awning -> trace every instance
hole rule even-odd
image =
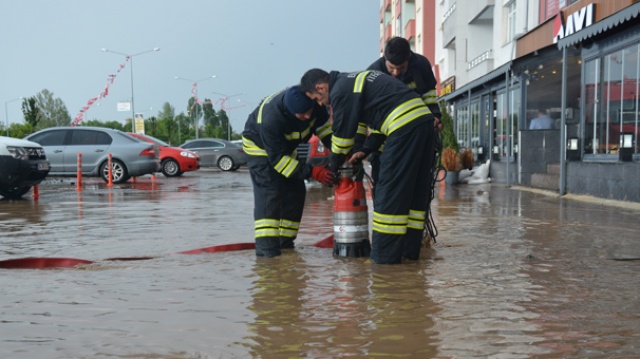
[[[593,36],[603,33],[635,18],[640,14],[640,3],[636,2],[635,4],[631,5],[616,13],[578,32],[563,38],[558,41],[557,45],[559,49],[565,48],[581,42]]]
[[[460,88],[455,91],[445,95],[440,98],[446,100],[444,101],[449,101],[461,95],[466,94],[468,90],[473,89],[484,84],[492,81],[501,76],[504,76],[509,70],[511,66],[511,60],[500,67],[487,74],[472,81],[466,84]]]

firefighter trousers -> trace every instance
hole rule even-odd
[[[402,258],[418,259],[423,235],[424,226],[428,209],[431,181],[430,176],[435,147],[433,121],[433,117],[429,115],[421,117],[397,130],[387,137],[385,147],[380,156],[378,180],[374,187],[374,198],[371,258],[374,263],[389,264],[400,263]]]
[[[270,165],[266,157],[258,156],[246,156],[253,186],[254,198],[254,220],[256,251],[256,256],[267,257],[272,257],[280,255],[283,248],[293,248],[298,232],[306,196],[306,189],[304,180],[287,178],[276,172],[274,168]]]

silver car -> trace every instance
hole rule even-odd
[[[200,156],[200,167],[212,167],[216,166],[224,171],[235,171],[241,166],[246,164],[245,154],[241,146],[226,140],[217,138],[202,138],[200,139],[190,140],[179,146],[184,149],[187,149],[196,153]]]
[[[108,158],[111,154],[112,162],[112,183],[122,183],[131,178],[157,172],[160,168],[159,151],[157,146],[137,139],[121,131],[106,128],[94,127],[54,127],[41,130],[24,138],[43,146],[51,166],[50,175],[76,175],[78,171],[78,154],[81,154],[81,171],[83,176],[101,176],[105,182],[109,182]]]

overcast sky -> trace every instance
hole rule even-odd
[[[101,51],[102,47],[131,56],[157,47],[161,50],[133,56],[133,76],[134,110],[146,118],[157,115],[166,101],[175,107],[176,113],[187,112],[187,102],[191,94],[192,82],[215,75],[214,79],[202,80],[198,85],[198,98],[215,100],[221,97],[213,92],[229,95],[247,94],[230,98],[227,107],[237,107],[228,111],[234,131],[241,132],[248,115],[263,97],[298,82],[305,71],[314,67],[347,72],[364,69],[379,56],[379,0],[195,0],[191,1],[123,0],[88,1],[84,0],[1,0],[0,47],[0,100],[7,110],[10,122],[22,122],[21,101],[11,101],[20,97],[31,97],[46,88],[64,102],[73,120],[90,99],[98,96],[108,88],[108,95],[86,110],[85,119],[114,120],[122,122],[132,113],[117,111],[117,103],[131,99],[131,62],[125,61],[125,56]],[[116,76],[109,86],[109,75]],[[190,80],[175,80],[176,76]],[[4,113],[1,122],[7,123]],[[126,66],[118,72],[121,64]]]

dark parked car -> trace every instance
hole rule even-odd
[[[212,167],[216,166],[225,171],[235,171],[241,166],[246,164],[245,154],[241,146],[223,139],[213,138],[201,138],[187,141],[179,147],[195,152],[200,156],[200,167]]]
[[[43,146],[51,166],[50,175],[76,175],[78,154],[82,155],[82,164],[81,171],[84,176],[99,176],[108,183],[108,154],[112,155],[112,183],[122,183],[133,177],[141,176],[147,174],[153,174],[160,169],[159,150],[157,146],[135,138],[121,131],[106,128],[94,127],[54,127],[42,130],[28,136],[25,139],[38,143]]]
[[[32,186],[37,185],[46,177],[49,172],[50,168],[49,162],[47,161],[44,149],[39,144],[24,140],[8,137],[0,136],[0,196],[10,199],[18,199],[28,192]]]

